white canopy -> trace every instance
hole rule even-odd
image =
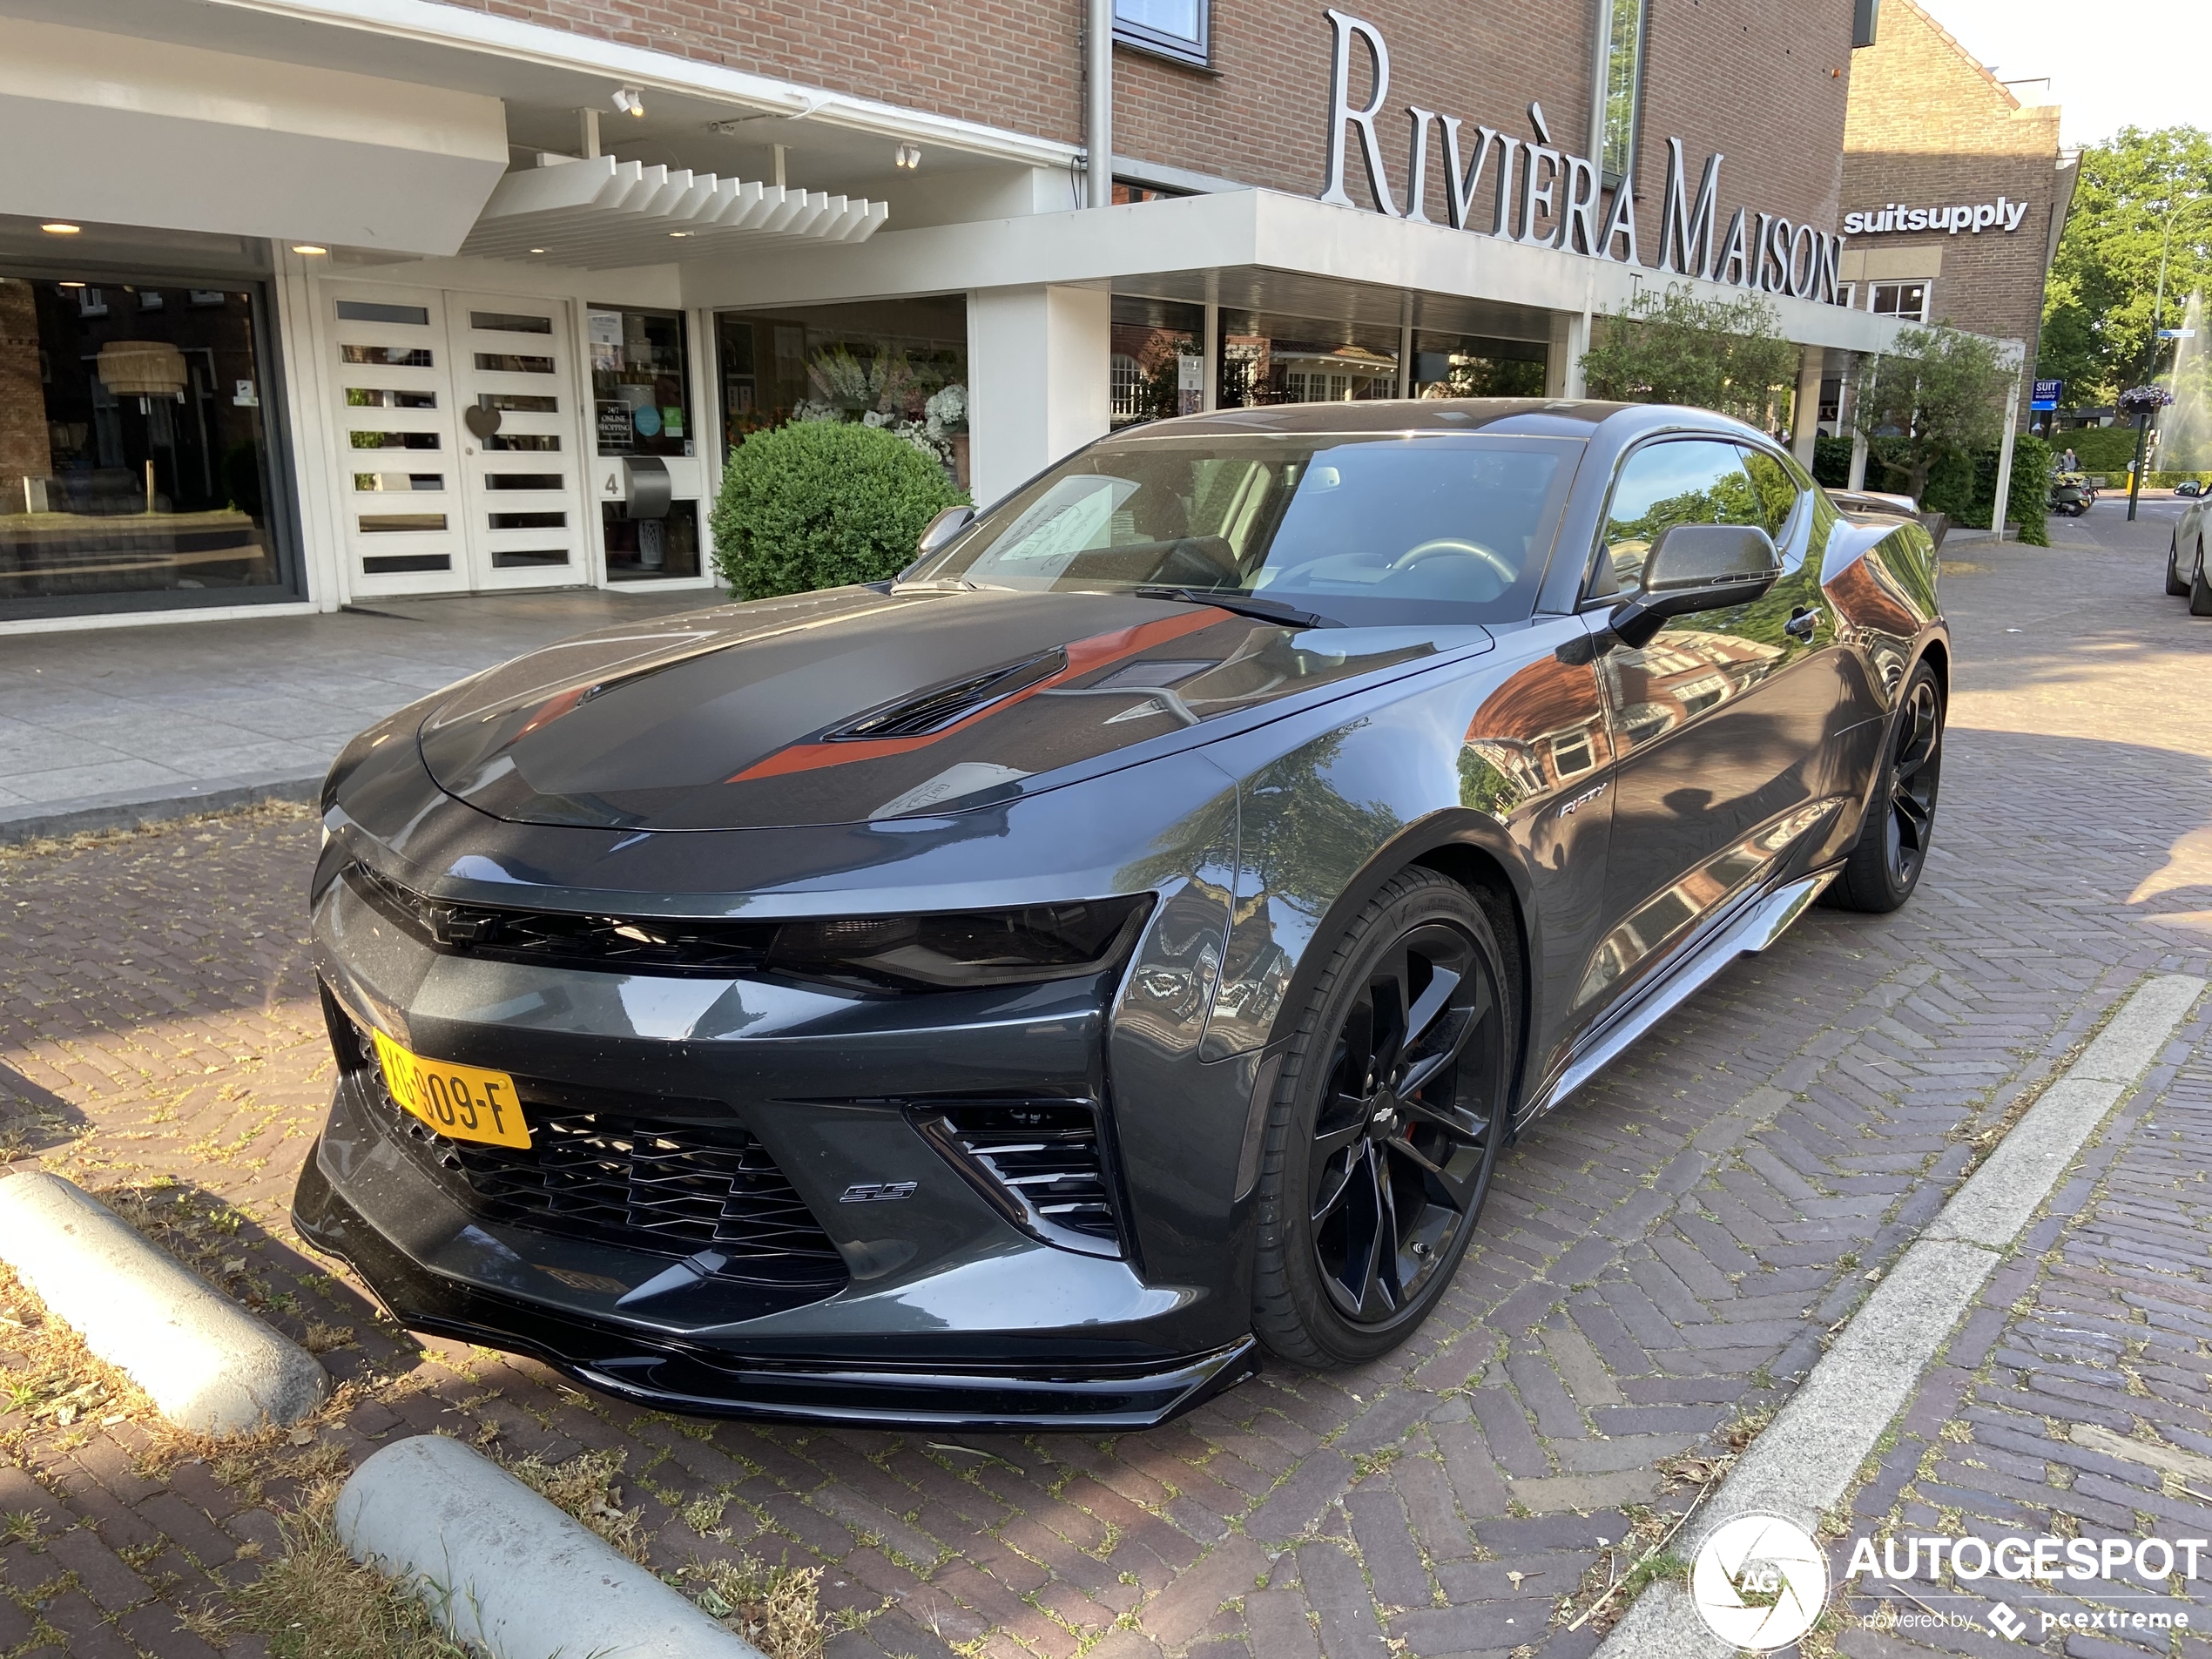
[[[663,263],[708,256],[739,244],[774,239],[857,243],[869,238],[887,221],[887,204],[603,157],[559,161],[503,176],[460,250],[465,255],[513,259],[543,256],[551,263],[590,269]]]

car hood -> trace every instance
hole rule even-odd
[[[780,827],[861,822],[971,809],[1026,792],[1072,765],[1183,732],[1196,739],[1228,717],[1428,657],[1487,645],[1481,628],[1303,630],[1198,605],[1116,595],[976,591],[887,593],[854,588],[732,605],[604,631],[533,651],[456,686],[420,728],[423,763],[444,791],[509,821],[658,831]]]

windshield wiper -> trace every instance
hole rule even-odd
[[[1306,628],[1327,628],[1345,625],[1334,619],[1295,609],[1286,604],[1238,592],[1169,586],[1139,586],[1133,590],[1138,597],[1169,600],[1214,607],[1235,614],[1272,622],[1292,624]]]

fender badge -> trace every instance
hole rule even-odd
[[[1575,814],[1584,806],[1593,801],[1604,792],[1607,784],[1602,783],[1563,805],[1559,810],[1558,816],[1563,818]]]
[[[913,1181],[859,1184],[846,1187],[839,1201],[843,1204],[853,1204],[902,1200],[912,1197],[917,1189],[918,1183]]]

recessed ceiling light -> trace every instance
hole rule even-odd
[[[82,281],[62,281],[57,286],[64,289],[83,289],[86,285]]]
[[[681,239],[690,236],[690,233],[677,231],[673,231],[668,233],[672,239]]]
[[[71,235],[80,233],[81,227],[76,224],[63,222],[50,222],[42,224],[41,230],[47,233],[59,235]]]
[[[543,255],[548,252],[544,247],[533,247],[529,250],[531,254]]]
[[[301,244],[292,246],[292,251],[298,254],[313,256],[327,254],[327,247],[316,245]]]

